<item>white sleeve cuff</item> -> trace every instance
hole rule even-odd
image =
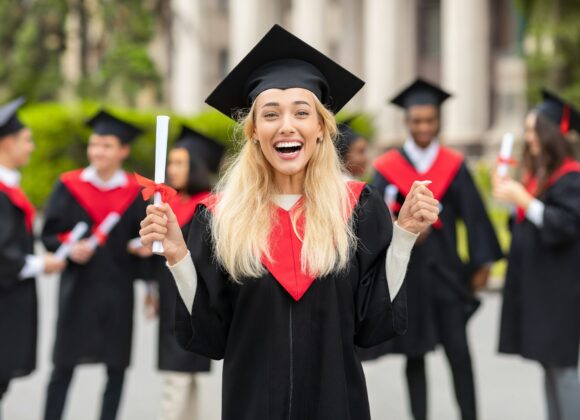
[[[167,263],[167,266],[171,272],[175,280],[178,291],[188,311],[191,316],[193,303],[197,286],[197,274],[189,251],[184,258],[172,266]]]
[[[545,205],[539,199],[535,199],[529,204],[525,217],[535,225],[540,228],[543,226],[544,218]]]
[[[25,258],[25,265],[21,270],[18,277],[22,280],[35,277],[41,274],[44,270],[44,260],[41,256],[33,255],[27,255]]]
[[[386,263],[386,268],[387,280],[391,302],[395,299],[403,283],[405,276],[412,249],[419,234],[412,233],[402,228],[395,221],[393,232],[393,237],[390,245],[387,251]]]

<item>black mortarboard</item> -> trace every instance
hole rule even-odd
[[[433,105],[438,107],[452,95],[446,92],[439,87],[420,78],[418,78],[394,97],[390,102],[400,107],[407,109],[412,106],[417,105]]]
[[[323,54],[278,25],[274,25],[269,31],[224,79],[206,99],[206,103],[234,119],[238,110],[249,108],[257,96],[265,90],[275,88],[281,89],[296,88],[304,88],[313,92],[323,104],[336,114],[362,87],[364,82]]]
[[[344,160],[347,153],[350,147],[355,141],[363,136],[355,131],[353,129],[350,124],[357,118],[359,117],[359,115],[355,115],[351,117],[338,124],[337,123],[338,133],[337,138],[335,144],[336,144],[336,148],[342,160]]]
[[[19,119],[17,113],[19,109],[26,100],[22,97],[14,100],[0,107],[0,137],[4,137],[17,132],[25,127]]]
[[[560,128],[561,134],[567,134],[570,130],[574,130],[580,133],[580,112],[571,104],[565,101],[553,93],[543,88],[542,93],[543,100],[536,108],[537,112],[544,115]]]
[[[127,122],[116,117],[104,110],[100,110],[96,115],[85,123],[92,128],[94,133],[100,135],[113,135],[119,138],[123,144],[129,144],[139,135],[144,131]]]
[[[221,161],[225,152],[225,146],[219,142],[186,126],[182,126],[182,130],[173,147],[176,148],[186,148],[192,158],[196,158],[205,164],[208,170],[214,173],[218,172]]]

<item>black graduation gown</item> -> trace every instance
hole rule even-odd
[[[159,284],[159,328],[158,351],[158,368],[163,371],[182,372],[186,373],[205,372],[209,371],[211,362],[209,358],[185,350],[179,345],[175,336],[175,310],[176,300],[180,298],[173,276],[166,266],[164,257],[157,257],[157,277]],[[188,237],[189,229],[193,215],[193,211],[188,221],[180,221],[184,238]]]
[[[0,191],[0,343],[0,382],[6,382],[13,378],[28,375],[35,369],[36,362],[37,324],[37,299],[35,278],[19,280],[19,274],[25,264],[25,256],[33,253],[33,235],[25,226],[25,216],[22,210],[13,203],[4,192]]]
[[[223,380],[222,420],[332,419],[337,420],[356,419],[360,420],[371,419],[363,370],[354,346],[370,347],[406,331],[406,297],[404,284],[391,305],[385,271],[386,251],[392,237],[392,225],[384,202],[372,188],[365,186],[354,210],[355,230],[359,243],[346,272],[316,279],[299,301],[294,300],[269,271],[259,279],[245,279],[241,285],[235,283],[215,264],[208,227],[211,215],[203,205],[199,207],[192,224],[188,244],[198,274],[198,284],[191,317],[182,301],[178,297],[176,312],[176,333],[179,341],[185,348],[215,359],[224,359]],[[284,249],[290,249],[295,245],[285,244]]]
[[[83,266],[70,261],[60,280],[58,304],[59,309],[53,357],[53,363],[58,367],[73,367],[79,364],[92,363],[103,363],[110,367],[125,368],[130,364],[132,337],[134,294],[133,281],[137,278],[143,278],[147,269],[147,261],[127,253],[127,242],[139,235],[140,223],[145,216],[145,203],[132,184],[132,189],[127,188],[127,194],[131,194],[129,207],[122,213],[120,221],[111,232],[104,245],[98,248],[90,261]],[[61,180],[57,183],[46,209],[42,240],[48,250],[55,251],[61,243],[58,235],[69,231],[80,221],[84,221],[93,227],[94,221],[87,206],[109,201],[106,191],[96,197],[83,200],[83,204]],[[113,203],[119,200],[109,199]]]
[[[514,225],[503,297],[499,349],[501,353],[516,354],[552,366],[576,366],[578,362],[580,341],[580,173],[569,173],[558,180],[539,198],[545,205],[544,224],[540,229],[527,219]]]
[[[471,291],[470,282],[473,273],[485,264],[499,260],[503,255],[494,230],[481,198],[465,162],[461,162],[456,173],[444,195],[440,198],[441,208],[440,219],[443,225],[439,228],[432,227],[427,238],[423,243],[415,245],[409,263],[406,279],[407,284],[409,327],[406,334],[380,346],[361,352],[364,360],[376,358],[387,353],[398,353],[413,357],[422,355],[434,349],[439,342],[434,313],[436,302],[442,304],[452,303],[464,305],[466,321],[478,307],[479,301]],[[458,220],[463,220],[467,232],[470,262],[465,265],[458,253],[456,224]],[[382,194],[390,183],[376,170],[372,183]],[[411,165],[413,165],[403,149],[398,150]],[[401,204],[404,202],[404,198],[400,193],[396,201]]]

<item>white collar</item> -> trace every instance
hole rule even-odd
[[[106,181],[101,179],[98,174],[95,168],[90,166],[83,170],[80,177],[82,181],[88,182],[99,189],[106,191],[125,186],[128,184],[128,180],[127,176],[124,171],[119,169],[115,173],[110,179]]]
[[[273,197],[274,203],[279,207],[287,211],[289,211],[298,201],[302,196],[301,194],[278,194]]]
[[[438,140],[434,139],[428,147],[423,149],[416,144],[413,139],[409,138],[404,144],[403,149],[419,173],[422,174],[428,171],[432,166],[439,153],[440,145]]]
[[[21,177],[20,173],[16,170],[10,169],[0,165],[0,181],[10,188],[14,188],[19,186]]]

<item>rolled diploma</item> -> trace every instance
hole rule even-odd
[[[505,133],[502,140],[499,157],[500,161],[497,167],[497,175],[501,177],[505,177],[508,173],[509,169],[509,162],[511,158],[513,149],[514,137],[512,133]]]
[[[55,257],[61,260],[65,260],[69,256],[73,246],[81,239],[88,229],[88,224],[81,221],[76,224],[73,229],[70,233],[66,241],[59,247],[55,253]]]
[[[156,131],[156,142],[155,165],[155,175],[154,180],[157,185],[165,182],[166,157],[167,151],[168,132],[169,120],[169,116],[157,116]],[[163,254],[164,250],[161,241],[155,241],[152,246],[153,253],[159,254]],[[157,192],[154,195],[154,205],[159,206],[162,204],[161,194]]]
[[[103,235],[109,235],[112,230],[119,221],[121,216],[115,212],[110,212],[107,216],[101,223],[97,228],[98,232]],[[96,249],[99,244],[99,235],[93,234],[89,239],[89,244],[92,249]]]

